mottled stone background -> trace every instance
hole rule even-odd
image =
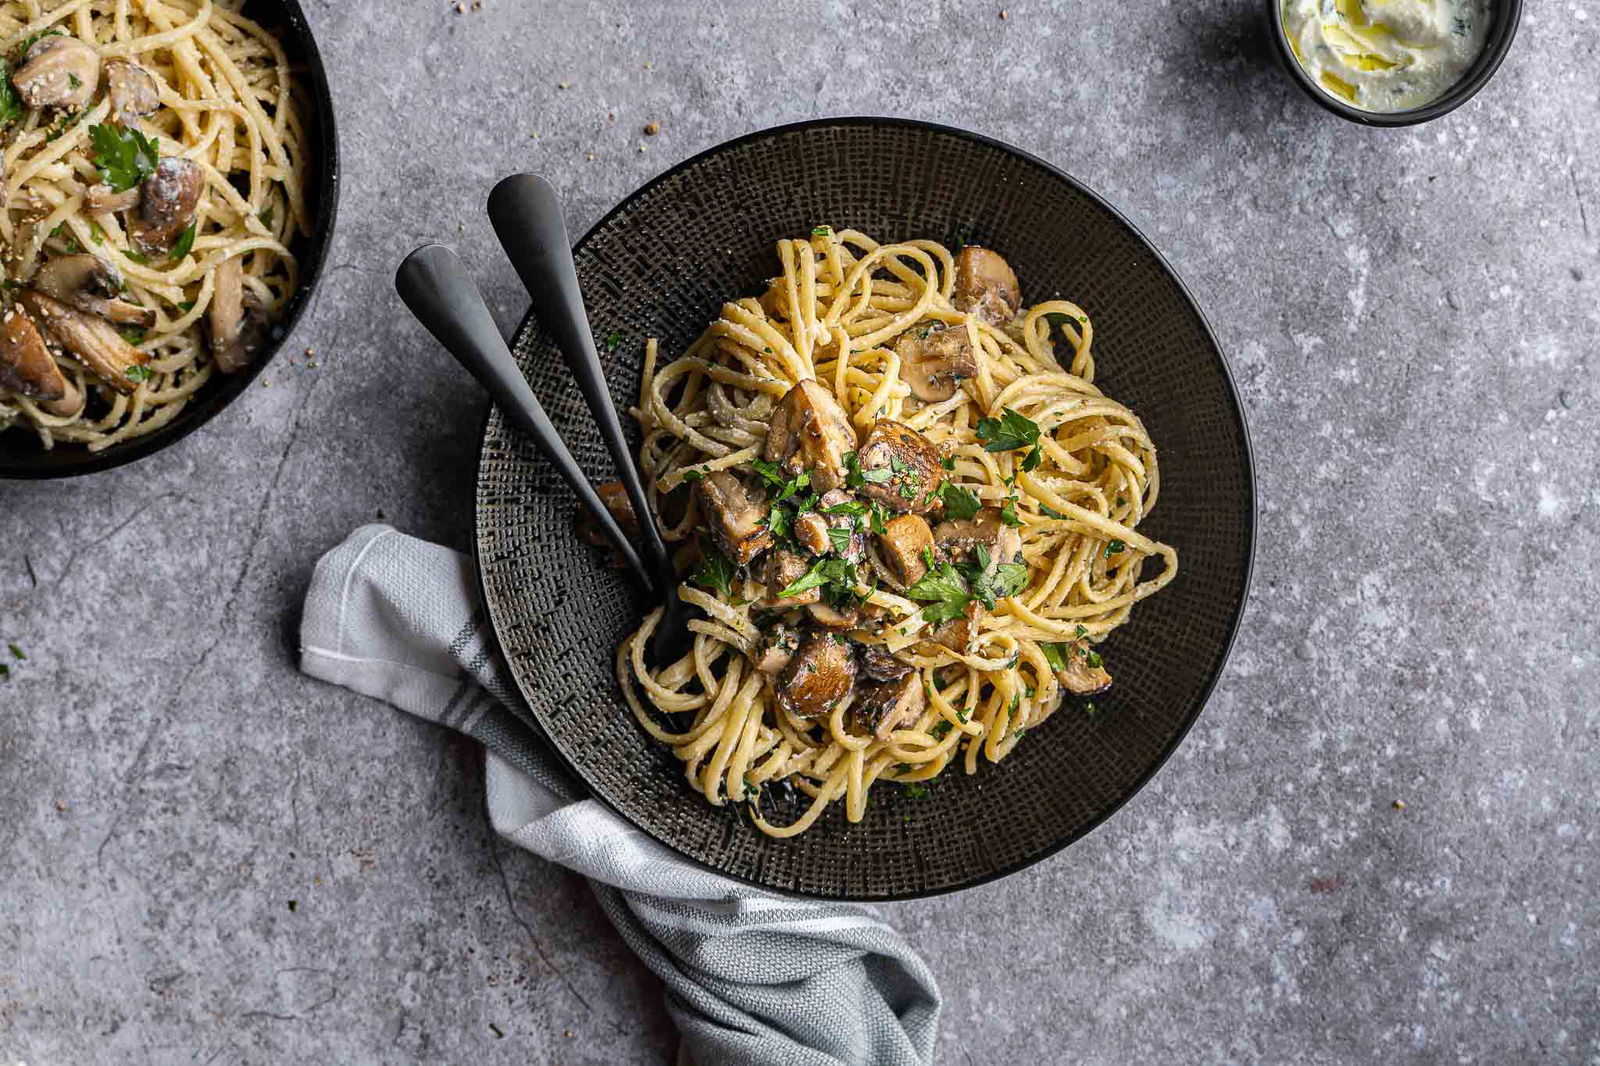
[[[313,309],[263,382],[203,432],[134,468],[61,484],[0,484],[0,636],[28,654],[0,687],[0,1060],[64,1063],[664,1063],[674,1044],[655,983],[613,934],[580,881],[494,840],[482,811],[479,754],[468,744],[294,671],[294,625],[313,559],[358,524],[375,519],[465,549],[481,394],[399,309],[390,277],[404,251],[430,237],[458,246],[508,328],[523,302],[481,211],[497,176],[534,168],[555,181],[579,230],[667,165],[740,132],[809,116],[884,112],[962,124],[1063,165],[1132,215],[1195,288],[1232,359],[1253,425],[1262,500],[1256,588],[1237,650],[1209,709],[1178,756],[1130,806],[1073,849],[1000,885],[887,909],[942,977],[946,1063],[1600,1063],[1597,597],[1596,350],[1600,335],[1600,12],[1563,0],[1530,3],[1513,55],[1479,99],[1432,126],[1389,132],[1356,128],[1316,109],[1271,66],[1252,3],[1122,2],[954,2],[563,3],[310,0],[340,110],[345,192],[330,269]]]

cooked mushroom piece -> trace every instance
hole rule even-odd
[[[609,481],[596,486],[596,493],[626,535],[632,540],[638,536],[637,520],[623,485],[620,481]],[[594,516],[585,508],[579,507],[575,515],[574,528],[584,540],[593,546],[611,549],[611,564],[620,569],[628,565],[602,531]]]
[[[139,208],[129,219],[129,234],[141,253],[150,255],[169,252],[182,234],[194,220],[204,185],[204,173],[198,165],[188,160],[174,157],[163,157],[158,161],[154,171],[142,182]]]
[[[736,476],[726,471],[714,471],[696,483],[696,499],[713,539],[738,566],[746,565],[754,556],[772,543],[772,534],[764,523],[769,509],[763,497],[749,493]]]
[[[814,555],[824,555],[830,550],[831,544],[828,534],[829,524],[824,516],[816,512],[807,512],[796,517],[793,524],[794,537],[803,547]]]
[[[1077,695],[1088,695],[1103,691],[1111,685],[1112,679],[1099,654],[1090,645],[1086,639],[1079,639],[1065,644],[1064,655],[1067,665],[1064,669],[1056,671],[1056,678],[1064,688]]]
[[[980,630],[980,624],[986,613],[979,601],[973,600],[967,604],[963,616],[943,623],[932,632],[928,639],[934,643],[963,655],[970,654]]]
[[[103,319],[82,312],[35,289],[27,289],[20,294],[19,299],[31,317],[49,336],[83,362],[99,379],[112,388],[125,394],[134,392],[138,383],[128,377],[128,370],[146,365],[148,356],[125,341],[113,326]]]
[[[810,719],[824,716],[852,692],[856,670],[852,646],[844,637],[822,630],[811,630],[804,637],[790,662],[777,679],[775,693],[779,706],[796,717]]]
[[[123,276],[110,264],[88,253],[52,257],[41,267],[33,280],[34,287],[53,298],[76,308],[120,324],[149,328],[156,323],[156,311],[124,300],[117,296],[124,288]]]
[[[856,627],[860,620],[860,607],[853,606],[846,609],[840,609],[823,602],[817,602],[809,605],[807,609],[814,623],[823,628],[833,630],[848,630]]]
[[[863,645],[859,648],[858,655],[862,673],[868,678],[878,681],[887,681],[901,678],[913,670],[913,666],[901,660],[885,647],[880,645]]]
[[[859,491],[897,512],[926,512],[936,506],[941,478],[940,452],[929,440],[916,430],[895,421],[884,419],[875,423],[858,454],[859,464],[865,483]]]
[[[830,391],[809,378],[791,387],[773,412],[764,447],[764,458],[779,465],[790,478],[807,469],[811,472],[811,487],[822,493],[842,486],[845,476],[844,456],[855,448],[856,437],[848,418]]]
[[[138,63],[126,59],[116,58],[107,61],[105,65],[111,116],[114,121],[125,126],[131,125],[139,118],[153,114],[160,106],[158,85],[154,76]]]
[[[248,365],[250,356],[242,328],[244,321],[243,263],[241,256],[230,256],[215,269],[213,297],[208,310],[209,346],[218,366],[224,373],[234,373]]]
[[[908,514],[897,516],[885,523],[884,532],[878,535],[879,556],[892,578],[902,586],[908,587],[920,580],[927,573],[927,565],[923,554],[934,546],[932,531],[925,519],[918,515]]]
[[[756,668],[763,673],[776,678],[788,666],[800,644],[801,634],[799,628],[780,623],[763,633],[755,648],[754,657]]]
[[[1001,325],[1013,319],[1021,305],[1020,287],[1015,274],[1004,258],[990,249],[968,244],[958,255],[953,302],[958,309],[967,312],[992,325]]]
[[[93,100],[99,84],[100,56],[95,49],[78,38],[61,35],[51,35],[39,39],[28,49],[23,63],[12,76],[12,82],[22,102],[31,108],[79,109]]]
[[[805,575],[811,566],[810,562],[802,556],[782,548],[776,548],[767,557],[763,580],[766,590],[764,605],[770,608],[786,609],[816,603],[822,598],[820,588],[812,588],[789,597],[779,597],[781,591]]]
[[[887,739],[894,730],[913,725],[921,716],[926,707],[927,699],[920,674],[907,674],[897,679],[861,686],[850,712],[857,727],[881,740]]]
[[[12,306],[0,318],[0,389],[37,402],[42,406],[59,404],[68,399],[69,383],[51,356],[43,338],[34,323],[22,309]]]
[[[900,336],[895,345],[895,350],[900,360],[899,375],[917,399],[930,403],[947,400],[954,396],[961,381],[975,376],[977,367],[967,330],[964,326],[932,324],[915,327]]]
[[[87,190],[86,203],[89,210],[93,214],[110,213],[130,209],[140,205],[143,190],[137,185],[120,192],[113,191],[110,185],[101,183],[92,186]]]
[[[982,508],[972,519],[944,521],[932,530],[939,557],[955,562],[965,561],[972,557],[979,545],[983,546],[989,555],[989,566],[986,572],[991,577],[1001,563],[1015,562],[1021,550],[1021,537],[1017,529],[1004,523],[1001,509],[990,506]]]

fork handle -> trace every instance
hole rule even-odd
[[[483,299],[458,257],[443,245],[427,244],[413,250],[399,266],[394,284],[403,302],[445,349],[484,386],[508,420],[527,435],[591,513],[614,548],[648,588],[660,591],[653,577],[563,441],[522,374]]]

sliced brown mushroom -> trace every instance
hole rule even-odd
[[[919,432],[898,422],[882,419],[874,425],[858,454],[859,465],[865,482],[860,491],[896,512],[926,512],[937,506],[941,472],[940,451]]]
[[[826,518],[818,512],[807,512],[796,517],[793,524],[794,537],[805,549],[815,555],[824,555],[830,550],[831,544],[828,533],[830,527]]]
[[[982,605],[975,599],[967,604],[962,617],[944,622],[934,630],[928,639],[934,643],[963,655],[970,654],[980,630],[980,624],[986,613]]]
[[[756,668],[763,673],[776,678],[788,666],[800,644],[801,634],[798,628],[780,623],[763,633],[756,646],[754,657]]]
[[[858,656],[862,673],[871,680],[882,681],[895,680],[904,676],[914,669],[912,665],[898,658],[886,647],[879,645],[863,645],[859,648]]]
[[[226,373],[235,373],[250,363],[250,353],[244,341],[243,324],[244,320],[243,260],[241,256],[230,256],[213,271],[214,285],[212,300],[208,308],[209,346],[220,370]]]
[[[21,293],[19,299],[35,322],[53,339],[83,362],[92,373],[111,388],[126,394],[135,391],[138,382],[128,377],[128,371],[147,364],[148,356],[125,341],[113,326],[103,319],[82,312],[35,289],[28,289]]]
[[[90,212],[95,214],[110,213],[131,209],[139,205],[142,197],[142,189],[137,185],[120,192],[113,191],[109,184],[100,183],[89,187],[86,196],[86,203]]]
[[[84,107],[93,99],[99,84],[100,56],[95,49],[78,38],[61,35],[51,35],[39,39],[28,49],[23,63],[12,76],[12,82],[21,100],[30,108],[78,109]]]
[[[40,332],[26,313],[18,307],[10,307],[0,318],[0,389],[25,398],[43,403],[59,402],[66,397],[68,382],[51,356]]]
[[[851,562],[861,562],[866,556],[865,534],[856,528],[858,519],[847,513],[826,513],[853,503],[855,498],[840,488],[823,494],[816,504],[818,510],[804,512],[794,520],[794,538],[808,551],[814,555],[834,554]]]
[[[118,296],[124,286],[124,280],[114,266],[92,255],[78,254],[53,257],[43,264],[33,280],[34,287],[53,298],[81,310],[120,324],[149,328],[156,323],[156,311],[124,300]]]
[[[900,336],[895,345],[895,350],[900,360],[899,375],[917,399],[930,403],[947,400],[954,396],[961,382],[975,375],[977,367],[966,326],[933,324],[915,327]]]
[[[154,171],[142,182],[139,208],[129,219],[128,232],[140,252],[147,255],[161,254],[170,251],[182,233],[194,221],[204,186],[204,173],[198,165],[188,160],[175,157],[159,158]]]
[[[736,476],[726,471],[714,471],[696,483],[696,498],[713,540],[739,566],[747,565],[754,556],[772,543],[772,533],[765,524],[769,509],[764,497],[749,492]]]
[[[990,249],[969,245],[962,249],[958,257],[953,301],[958,309],[967,312],[992,325],[1001,325],[1013,319],[1021,305],[1020,287],[1015,274],[1004,258]]]
[[[809,605],[807,610],[813,622],[823,628],[833,630],[849,630],[859,625],[861,614],[858,606],[853,606],[843,609],[834,607],[824,602],[817,602]]]
[[[766,590],[764,605],[770,608],[787,609],[815,603],[821,599],[821,588],[812,588],[788,597],[780,597],[779,593],[805,575],[810,568],[811,563],[801,555],[778,547],[768,554],[763,579]]]
[[[926,707],[927,699],[920,674],[907,674],[897,679],[862,686],[858,691],[850,712],[857,727],[881,740],[886,740],[894,730],[912,725],[920,718]]]
[[[854,684],[856,669],[852,646],[844,637],[821,630],[811,630],[804,637],[790,662],[775,683],[776,700],[781,707],[796,717],[812,719],[824,716],[850,695]]]
[[[1067,643],[1064,647],[1065,668],[1056,671],[1056,678],[1064,688],[1077,695],[1087,695],[1105,691],[1113,681],[1098,652],[1094,650],[1086,639],[1080,639]]]
[[[623,531],[631,540],[637,538],[638,526],[636,517],[623,485],[620,481],[609,481],[596,486],[596,493]],[[584,540],[593,546],[611,549],[611,564],[619,569],[626,567],[626,562],[616,550],[595,519],[586,508],[579,507],[575,515],[574,528]]]
[[[1001,509],[990,506],[981,509],[970,519],[944,521],[932,530],[938,557],[954,562],[964,562],[972,559],[980,545],[985,549],[989,557],[988,575],[992,577],[999,564],[1016,562],[1021,550],[1021,538],[1018,529],[1004,523]]]
[[[115,58],[107,61],[105,67],[111,118],[120,125],[130,126],[139,118],[153,114],[160,106],[158,83],[153,74],[137,63],[127,59]]]
[[[804,470],[811,471],[811,487],[820,493],[841,487],[845,478],[845,455],[855,448],[856,439],[854,429],[833,394],[814,380],[808,379],[793,386],[774,410],[765,441],[764,458],[780,465],[787,476],[794,477]]]
[[[878,535],[879,556],[892,578],[902,586],[909,587],[921,579],[927,572],[927,564],[924,556],[934,545],[932,532],[927,522],[919,515],[908,514],[897,516],[885,523],[884,532]]]

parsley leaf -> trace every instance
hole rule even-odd
[[[814,237],[824,237],[833,235],[830,227],[826,226],[820,226],[813,229],[811,235]]]
[[[942,484],[938,493],[945,506],[947,518],[954,520],[969,520],[981,510],[982,504],[976,494],[946,479]]]
[[[852,499],[820,510],[822,514],[832,516],[841,516],[858,517],[867,514],[868,510],[867,505],[858,500]]]
[[[258,213],[258,218],[264,226],[271,228],[274,216],[274,208],[270,205]]]
[[[1015,509],[1015,505],[1016,501],[1014,497],[1008,497],[1002,510],[1001,515],[1001,519],[1006,525],[1014,527],[1021,527],[1023,524]]]
[[[1038,442],[1040,430],[1036,423],[1008,407],[1003,409],[1002,418],[985,418],[980,420],[976,428],[977,437],[985,444],[985,450],[991,453],[1032,447]]]
[[[11,677],[11,670],[9,666],[0,662],[0,681],[9,681]]]
[[[776,464],[762,459],[754,459],[751,464],[756,473],[772,486],[781,487],[785,480]]]
[[[191,223],[189,227],[182,233],[171,252],[170,261],[176,262],[188,255],[195,241],[197,223]]]
[[[15,659],[21,661],[26,660],[26,656],[21,649],[16,643],[10,643],[6,646]]]
[[[929,794],[929,789],[923,782],[910,782],[903,785],[904,794],[909,798],[914,799],[919,799],[926,798]]]
[[[1041,643],[1040,646],[1052,670],[1059,671],[1067,669],[1069,665],[1069,659],[1071,644],[1062,642],[1056,643]]]
[[[886,526],[887,524],[886,511],[881,504],[874,500],[869,505],[870,530],[875,534],[881,535],[887,532]]]
[[[93,157],[101,178],[115,192],[123,192],[141,183],[154,172],[159,158],[158,142],[147,139],[138,130],[111,125],[95,125],[90,127]]]
[[[925,604],[921,616],[932,625],[962,617],[968,604],[972,598],[965,578],[948,561],[929,570],[922,579],[908,589],[907,596]]]
[[[1108,542],[1105,551],[1105,556],[1108,558],[1114,554],[1120,553],[1126,551],[1126,545],[1121,539],[1114,539]]]
[[[1049,518],[1060,520],[1066,520],[1067,516],[1040,502],[1039,506],[1041,511]]]
[[[149,380],[152,375],[150,368],[142,363],[129,367],[124,371],[125,377],[130,381],[137,383],[141,383]]]
[[[858,488],[869,482],[879,484],[886,482],[893,476],[893,470],[889,468],[879,468],[864,472],[860,465],[858,456],[856,452],[852,451],[845,454],[844,459],[847,470],[846,482],[849,487]]]
[[[854,582],[855,567],[845,560],[823,557],[815,561],[805,574],[779,592],[778,598],[785,599],[795,596],[830,583]]]
[[[705,471],[700,469],[688,469],[683,472],[682,477],[682,482],[694,482],[703,480],[706,475]]]
[[[1026,586],[1029,575],[1029,566],[1020,560],[1015,562],[999,564],[993,583],[995,594],[999,597],[1013,596]]]
[[[725,598],[731,599],[731,582],[737,573],[737,569],[731,560],[721,551],[713,546],[704,546],[704,555],[702,561],[691,577],[691,581],[717,591]]]
[[[621,331],[614,329],[606,337],[603,343],[608,353],[614,352],[621,343],[623,338]]]
[[[853,535],[849,528],[829,527],[827,531],[828,538],[834,551],[843,554],[849,550]]]
[[[131,345],[136,345],[144,341],[147,335],[147,330],[134,326],[127,326],[118,330],[119,335]]]
[[[10,62],[0,59],[0,130],[21,119],[24,112],[21,102],[12,85]]]

